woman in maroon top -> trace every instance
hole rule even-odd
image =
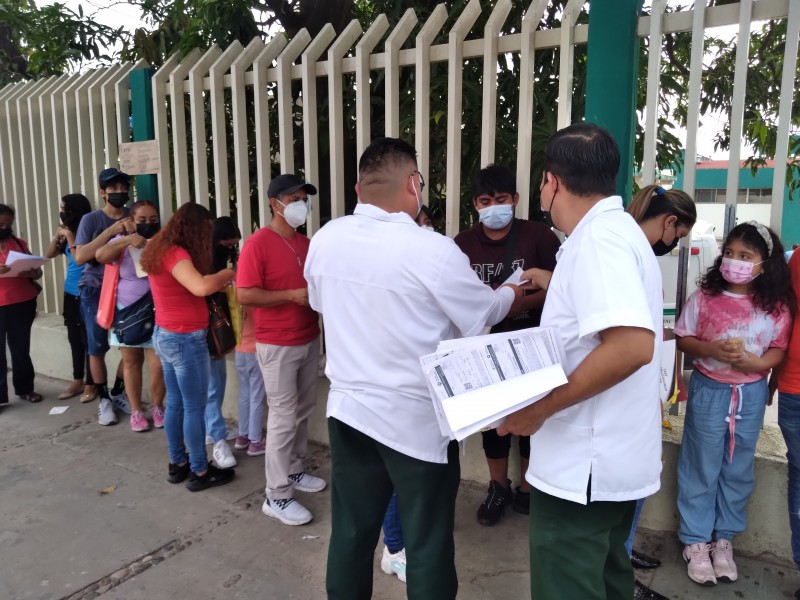
[[[179,483],[189,477],[186,486],[192,492],[230,483],[234,475],[233,469],[221,469],[208,463],[205,446],[205,406],[208,393],[209,369],[209,353],[206,339],[209,315],[205,297],[222,289],[234,278],[234,271],[226,268],[212,275],[212,241],[213,227],[211,215],[207,209],[192,202],[181,206],[167,224],[147,245],[142,255],[141,265],[148,274],[156,312],[156,326],[153,336],[154,347],[161,361],[166,389],[165,429],[170,457],[168,482]]]
[[[42,401],[42,396],[34,391],[34,370],[30,355],[30,342],[31,330],[36,311],[36,300],[39,290],[38,285],[32,281],[42,276],[42,269],[32,269],[20,273],[16,276],[0,277],[0,337],[3,347],[8,344],[12,366],[12,381],[15,392],[20,398],[33,402]],[[14,236],[12,228],[15,216],[14,208],[0,203],[0,275],[4,275],[11,270],[6,264],[9,252],[29,253],[26,242]],[[0,372],[4,375],[0,381],[0,405],[8,403],[8,393],[6,353],[4,349],[0,353]]]

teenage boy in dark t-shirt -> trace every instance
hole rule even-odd
[[[555,256],[560,244],[556,236],[546,224],[514,218],[514,211],[519,199],[514,175],[506,166],[490,165],[478,172],[473,184],[473,203],[480,221],[470,229],[462,232],[455,237],[455,242],[468,257],[475,272],[482,281],[493,288],[499,287],[517,267],[523,269],[538,268],[550,271],[555,268]],[[530,455],[530,441],[528,436],[520,436],[521,475],[516,495],[512,493],[508,470],[511,436],[500,437],[494,429],[482,432],[484,450],[489,468],[490,480],[487,496],[478,509],[477,517],[480,524],[490,526],[496,524],[510,503],[515,511],[525,514],[529,513],[530,486],[524,478]],[[519,330],[539,325],[545,294],[541,289],[526,295],[519,310],[512,309],[508,317],[492,328],[493,333]]]
[[[84,215],[78,227],[73,254],[77,263],[85,266],[79,284],[80,303],[87,334],[87,345],[91,371],[100,399],[98,410],[98,421],[100,425],[110,425],[118,422],[107,385],[107,371],[104,358],[109,348],[107,330],[99,326],[96,319],[105,266],[95,260],[95,253],[115,236],[132,234],[136,229],[128,210],[130,176],[114,168],[102,170],[99,176],[99,195],[105,202],[104,207]],[[120,410],[130,412],[121,394],[116,396]]]

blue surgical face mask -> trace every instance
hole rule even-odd
[[[500,230],[507,226],[511,221],[513,217],[514,206],[511,204],[498,204],[483,208],[478,210],[479,218],[480,222],[486,227],[493,230]]]

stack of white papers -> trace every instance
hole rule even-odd
[[[420,357],[420,363],[425,374],[441,431],[446,436],[459,441],[480,430],[498,426],[504,417],[533,403],[567,381],[563,368],[564,354],[557,328],[531,328],[522,330],[440,342],[436,353]]]
[[[5,264],[10,270],[4,274],[0,274],[0,277],[18,277],[20,273],[41,267],[48,261],[44,257],[31,255],[14,251],[9,251]]]

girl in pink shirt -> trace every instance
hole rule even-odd
[[[718,580],[735,581],[738,577],[731,540],[746,529],[746,506],[754,487],[753,467],[755,450],[768,398],[766,374],[782,361],[788,342],[794,303],[788,270],[779,238],[764,225],[752,221],[735,226],[725,241],[722,253],[702,279],[699,288],[691,296],[675,327],[678,348],[695,358],[678,467],[678,504],[680,515],[679,539],[685,544],[683,555],[688,564],[688,576],[697,583],[713,586]]]

